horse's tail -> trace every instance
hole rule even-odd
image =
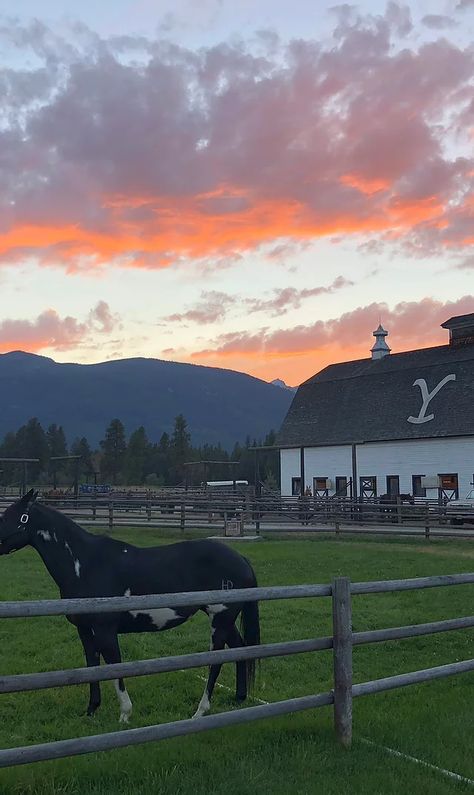
[[[260,645],[260,626],[258,601],[244,603],[241,614],[241,633],[246,646]],[[247,683],[249,691],[252,690],[255,680],[256,664],[260,660],[251,659],[246,660]]]

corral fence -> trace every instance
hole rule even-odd
[[[437,500],[416,499],[412,505],[394,497],[392,502],[380,501],[376,498],[354,501],[347,498],[314,498],[282,497],[278,495],[226,494],[213,494],[180,490],[163,491],[158,493],[147,492],[117,495],[43,496],[42,500],[82,524],[110,528],[123,526],[152,527],[173,530],[183,534],[188,529],[204,530],[223,535],[236,535],[301,531],[306,533],[329,532],[338,535],[355,532],[414,535],[428,538],[432,536],[474,536],[474,509],[457,509],[453,512],[452,507]],[[13,500],[0,496],[0,511]]]
[[[338,577],[329,585],[310,585],[258,588],[110,598],[50,600],[31,602],[0,602],[0,618],[102,613],[208,604],[318,597],[332,597],[333,631],[332,636],[232,649],[49,672],[0,676],[0,693],[17,692],[180,670],[218,663],[282,656],[333,648],[334,687],[329,692],[288,699],[203,717],[84,737],[0,750],[0,767],[47,760],[106,750],[202,732],[333,704],[336,736],[344,746],[350,747],[352,739],[352,698],[474,670],[474,659],[457,662],[361,683],[353,683],[352,668],[352,646],[474,627],[474,615],[427,623],[352,633],[352,596],[461,585],[474,583],[474,573],[461,574],[410,579],[351,583],[348,577]]]

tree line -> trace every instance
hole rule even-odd
[[[193,446],[186,419],[181,413],[175,417],[172,434],[164,432],[157,443],[149,440],[145,429],[142,425],[127,436],[123,423],[117,418],[111,420],[97,449],[93,449],[85,436],[75,438],[69,446],[63,427],[54,423],[45,430],[37,418],[32,418],[15,432],[7,433],[0,447],[0,458],[27,458],[38,459],[38,463],[28,463],[28,481],[39,485],[52,483],[54,478],[58,487],[69,487],[73,484],[75,463],[80,482],[107,483],[116,486],[170,487],[184,485],[195,486],[206,480],[246,479],[253,484],[255,475],[255,446],[271,446],[275,444],[275,431],[270,431],[263,440],[252,439],[248,435],[244,443],[236,443],[230,453],[218,445]],[[278,480],[279,457],[276,451],[259,452],[259,480],[271,488],[276,487]],[[0,462],[0,480],[3,486],[21,482],[22,465],[9,462]],[[67,460],[66,456],[80,456],[75,460]],[[238,462],[237,466],[230,466],[228,462]],[[205,465],[206,461],[219,462]]]

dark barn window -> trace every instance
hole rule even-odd
[[[292,485],[291,489],[292,496],[299,496],[301,493],[301,477],[292,477]]]
[[[337,476],[335,480],[335,486],[336,496],[347,497],[347,492],[348,484],[347,477],[343,476]]]
[[[422,479],[426,475],[412,475],[412,493],[414,497],[426,497],[426,489],[422,485]]]
[[[399,476],[390,475],[386,477],[387,489],[387,494],[392,497],[397,497],[400,493]]]

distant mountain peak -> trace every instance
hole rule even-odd
[[[270,383],[280,388],[295,392],[297,391],[297,387],[290,386],[286,384],[284,380],[277,378],[273,380]]]

